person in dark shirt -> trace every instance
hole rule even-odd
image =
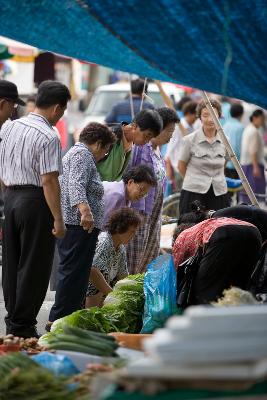
[[[142,97],[143,93],[147,93],[148,84],[142,79],[139,78],[131,81],[131,89],[133,105],[133,110],[134,114],[132,117],[131,104],[131,100],[130,95],[124,100],[117,103],[113,107],[109,114],[106,116],[105,121],[108,124],[120,123],[122,121],[130,123],[135,115],[141,110]],[[143,100],[142,109],[154,109],[154,106],[150,103]]]

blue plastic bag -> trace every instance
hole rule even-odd
[[[140,333],[152,333],[155,329],[163,327],[167,319],[171,316],[180,313],[176,303],[177,291],[177,285],[176,272],[173,261],[173,257],[169,254],[159,256],[148,265],[144,280],[145,307],[144,308],[143,327]]]
[[[53,374],[57,376],[61,375],[70,376],[77,374],[80,372],[76,367],[70,358],[64,355],[58,354],[54,354],[47,352],[42,352],[37,355],[32,356],[31,358],[40,365],[45,368],[49,369]]]

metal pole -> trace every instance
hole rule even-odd
[[[229,141],[223,130],[222,126],[211,104],[206,92],[204,90],[203,93],[203,97],[206,105],[211,114],[214,123],[223,143],[224,143],[225,146],[229,156],[242,182],[244,189],[250,200],[252,204],[258,206],[259,208],[259,204],[255,195],[247,179],[239,162]]]
[[[132,76],[133,75],[129,74],[129,80],[130,90],[129,88],[130,94],[130,100],[131,116],[132,121],[134,118],[134,107],[133,102],[132,91],[131,86]]]
[[[143,89],[141,102],[140,107],[140,111],[142,110],[144,98],[145,96],[145,91],[147,80],[147,78],[145,78],[144,83]]]

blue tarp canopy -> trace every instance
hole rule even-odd
[[[147,0],[28,0],[0,0],[0,34],[19,41],[47,50],[121,70],[164,81],[170,81],[245,100],[267,108],[267,0],[261,0]]]

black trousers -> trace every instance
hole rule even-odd
[[[3,266],[2,277],[4,298],[7,311],[6,323],[14,332],[18,333],[32,327],[37,323],[36,318],[45,297],[49,282],[52,265],[55,244],[55,240],[52,234],[53,222],[53,218],[44,196],[42,188],[31,188],[20,186],[22,187],[10,188],[6,188],[4,199],[4,207],[5,219],[3,231],[3,258],[2,262]]]
[[[74,225],[67,225],[67,232],[64,238],[57,241],[60,262],[57,271],[55,303],[51,309],[49,317],[49,321],[54,321],[59,318],[66,316],[81,308],[88,286],[90,271],[95,251],[99,230],[95,228],[90,234],[81,227]]]
[[[228,225],[218,228],[212,235],[209,242],[206,246],[194,284],[194,290],[195,304],[203,304],[213,302],[222,295],[224,289],[228,289],[231,286],[236,286],[242,289],[246,290],[252,272],[260,255],[261,243],[262,242],[260,234],[257,228],[243,225]]]
[[[191,209],[191,203],[196,200],[200,201],[201,204],[208,210],[218,210],[222,208],[229,207],[230,205],[230,197],[228,193],[219,196],[215,196],[212,184],[208,190],[209,191],[203,194],[188,191],[182,189],[180,199],[179,207],[179,211],[180,215],[193,211]]]

